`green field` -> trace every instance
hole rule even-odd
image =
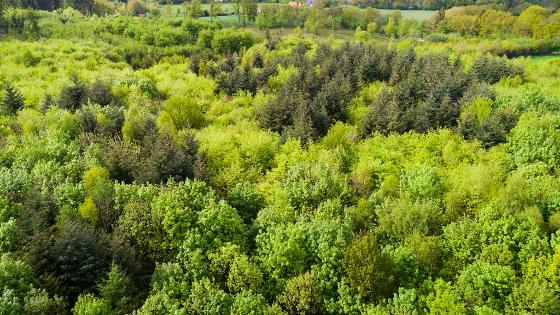
[[[414,19],[420,22],[424,21],[430,18],[433,14],[437,12],[438,11],[426,10],[400,10],[402,16],[409,19]],[[396,10],[388,9],[377,9],[383,14],[390,14]]]
[[[537,56],[533,56],[529,57],[529,60],[533,63],[537,63],[552,60],[560,60],[560,55],[558,54],[551,54],[549,55]]]
[[[433,14],[437,12],[432,10],[400,10],[402,16],[406,18],[415,20],[419,22],[425,21],[430,18]],[[224,13],[229,12],[235,12],[235,3],[222,3],[218,4],[220,11]],[[171,8],[172,15],[180,16],[184,15],[184,5],[180,4],[175,4],[177,5],[172,5],[172,10]],[[218,20],[225,23],[231,23],[236,20],[229,16],[225,16],[218,19]],[[258,7],[273,5],[287,5],[284,3],[258,3]],[[391,9],[377,9],[384,15],[388,15],[395,11]],[[209,3],[205,3],[201,5],[203,11],[209,9]],[[162,12],[166,11],[166,6],[162,6]],[[201,19],[208,20],[210,19],[205,18]]]
[[[239,20],[237,15],[230,15],[226,16],[218,16],[213,20],[216,21],[221,22],[227,25],[230,25],[237,24]],[[198,19],[208,21],[212,20],[209,18],[211,17],[201,17]]]

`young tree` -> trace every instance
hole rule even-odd
[[[191,2],[189,14],[190,17],[197,18],[201,16],[202,14],[201,4],[200,0],[192,0]]]
[[[374,35],[376,33],[377,29],[377,24],[375,22],[371,22],[367,24],[367,31],[370,35]]]
[[[210,21],[213,22],[220,10],[219,6],[218,5],[215,0],[211,0],[209,6],[209,11]]]
[[[74,306],[72,310],[73,314],[80,315],[88,315],[93,314],[104,315],[108,315],[112,313],[110,307],[106,301],[102,299],[98,298],[94,295],[90,293],[91,294],[80,295]]]
[[[371,302],[376,301],[380,298],[386,297],[392,292],[394,280],[393,269],[390,259],[381,250],[375,238],[369,235],[365,235],[356,238],[347,249],[343,260],[343,264],[349,286],[354,293],[360,295],[364,302],[369,301]]]
[[[397,23],[396,23],[394,18],[392,16],[390,17],[389,17],[388,21],[384,28],[385,34],[389,37],[395,37],[397,30]]]
[[[358,41],[362,42],[366,41],[368,36],[368,32],[361,29],[362,28],[358,26],[356,29],[354,36],[355,40]]]
[[[538,5],[532,5],[523,11],[516,21],[515,28],[518,33],[522,35],[531,35],[534,37],[539,37],[541,34],[542,23],[546,18],[549,14],[548,10]]]
[[[184,8],[184,16],[187,17],[190,15],[190,1],[186,0],[185,0],[183,4]]]
[[[249,22],[254,21],[257,15],[257,4],[252,0],[242,0],[243,18],[243,24],[246,25],[248,21]]]
[[[307,272],[291,279],[287,282],[283,293],[278,298],[278,302],[291,314],[316,314],[320,313],[319,307],[321,300],[319,285],[311,272]]]
[[[5,94],[4,98],[1,103],[4,109],[8,111],[9,113],[14,114],[19,110],[23,108],[24,104],[23,99],[20,92],[13,85],[8,83],[5,88]]]
[[[117,313],[125,314],[134,298],[135,289],[130,279],[121,269],[117,264],[113,264],[107,275],[107,279],[99,285],[99,292],[104,301]]]

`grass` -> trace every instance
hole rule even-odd
[[[233,25],[238,23],[238,16],[236,15],[232,15],[228,16],[218,16],[213,20],[216,21],[221,22],[226,25]],[[210,21],[210,17],[200,17],[199,19],[207,21]]]
[[[532,63],[536,63],[543,62],[556,59],[560,59],[560,55],[558,54],[549,54],[551,55],[533,56],[528,57],[529,59]]]
[[[430,18],[437,11],[427,10],[401,10],[401,15],[406,18],[416,20],[420,22],[424,21]],[[171,9],[172,15],[176,16],[180,16],[184,15],[184,5],[180,4],[171,5]],[[235,3],[220,3],[219,6],[221,12],[235,12]],[[286,3],[258,3],[259,7],[265,6],[276,5],[286,5]],[[387,9],[378,9],[382,14],[387,15],[397,10]],[[205,3],[201,5],[201,10],[209,10],[209,3]],[[223,17],[223,19],[218,19],[225,23],[230,23],[230,17]],[[162,14],[165,14],[166,10],[166,5],[161,6]]]
[[[409,19],[414,19],[418,21],[418,22],[422,22],[430,18],[433,14],[437,12],[438,11],[426,10],[400,10],[402,16]],[[383,14],[390,14],[397,10],[387,9],[377,9]]]

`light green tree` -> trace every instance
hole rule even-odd
[[[200,0],[192,0],[190,5],[189,16],[195,18],[197,18],[201,16],[202,14],[201,4]]]
[[[386,35],[390,37],[394,37],[396,36],[397,28],[397,24],[394,19],[393,17],[389,17],[388,21],[384,28],[384,31]]]
[[[84,295],[80,295],[72,311],[73,315],[107,315],[112,314],[111,309],[107,302],[102,299],[96,297],[92,294],[86,294]]]
[[[215,0],[211,0],[209,4],[209,14],[211,23],[214,20],[219,12],[220,12],[220,8],[218,4]]]
[[[354,36],[355,40],[358,41],[362,42],[367,40],[368,34],[368,32],[361,29],[362,28],[358,26],[356,29]]]
[[[377,30],[377,24],[375,22],[371,22],[367,24],[367,32],[371,35],[375,34]]]
[[[541,30],[543,26],[543,22],[549,14],[547,10],[540,6],[536,5],[532,5],[523,11],[516,21],[515,28],[518,34],[525,35],[530,35],[534,37],[540,37],[542,34]]]

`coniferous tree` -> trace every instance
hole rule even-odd
[[[5,95],[2,104],[5,110],[9,111],[11,114],[15,114],[18,110],[22,109],[24,105],[23,98],[18,90],[11,84],[7,84],[5,88]]]
[[[44,99],[41,105],[40,111],[44,114],[54,103],[54,100],[52,96],[53,95],[47,94]]]
[[[87,96],[91,102],[99,105],[106,106],[110,104],[113,100],[113,96],[109,87],[106,83],[99,79],[97,79],[92,85],[88,91],[88,95]]]
[[[72,83],[62,88],[59,99],[58,103],[61,108],[67,109],[71,111],[74,111],[80,107],[86,102],[87,98],[87,94],[88,90],[84,82],[81,81],[77,76],[78,75],[73,75],[71,79]]]

